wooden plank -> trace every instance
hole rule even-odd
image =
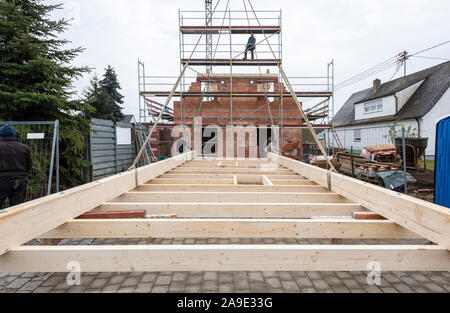
[[[352,215],[356,220],[386,220],[384,217],[378,214],[371,212],[353,212]]]
[[[316,183],[310,180],[306,179],[302,180],[298,179],[294,180],[284,179],[273,179],[269,177],[268,177],[272,183],[276,186],[281,185],[292,185],[296,186],[311,185],[317,185]]]
[[[236,185],[230,185],[196,184],[163,184],[159,185],[153,184],[145,184],[135,189],[134,191],[228,191],[255,192],[259,191],[260,192],[317,192],[321,193],[328,192],[328,190],[322,186],[316,185],[299,186],[293,185],[282,186],[280,185],[276,186],[272,185],[238,185],[238,180],[236,177]]]
[[[176,213],[178,217],[183,218],[310,218],[313,216],[350,216],[355,210],[362,211],[365,209],[358,204],[344,203],[245,203],[176,203],[169,202],[165,203],[105,203],[94,210],[105,210],[109,211],[129,209],[142,210],[146,210],[148,214],[167,214]]]
[[[290,171],[289,169],[276,163],[261,163],[257,164],[246,164],[239,166],[237,166],[234,164],[225,165],[227,164],[221,164],[221,166],[213,165],[208,165],[210,166],[204,164],[200,165],[193,165],[187,166],[186,164],[180,167],[176,170],[183,171],[189,171],[198,170],[202,171],[207,170],[216,170],[220,171],[235,170],[251,170],[251,171],[264,169],[271,168],[275,169],[279,171]]]
[[[147,219],[107,220],[96,219],[98,220],[73,220],[41,236],[41,238],[155,238],[293,238],[297,239],[308,238],[374,238],[379,239],[400,238],[416,239],[421,237],[390,221],[377,221],[335,220],[276,219],[169,219],[151,220]]]
[[[298,175],[280,175],[264,174],[262,173],[258,175],[242,174],[172,174],[166,173],[158,177],[160,178],[193,179],[205,179],[209,178],[222,179],[229,179],[229,178],[233,179],[234,175],[238,175],[239,178],[246,179],[251,177],[261,179],[262,175],[266,175],[270,179],[281,179],[294,180],[296,179],[301,181],[306,179],[305,177]]]
[[[269,152],[269,157],[275,162],[282,165],[291,170],[302,176],[315,182],[320,185],[326,187],[328,186],[327,175],[327,171],[323,169],[301,162],[297,161],[278,155]]]
[[[136,187],[136,181],[148,180],[160,175],[162,170],[170,169],[187,160],[193,153],[189,153],[142,168],[138,170],[138,179],[136,179],[136,172],[127,172],[84,185],[62,192],[22,204],[8,209],[6,213],[0,214],[0,255],[12,248],[16,247],[50,230],[63,224],[63,223],[97,207],[103,203],[112,199]]]
[[[170,172],[166,174],[180,175],[197,174],[233,174],[231,175],[238,174],[261,175],[288,175],[297,176],[298,174],[292,171],[288,170],[286,171],[282,170],[269,170],[261,168],[262,169],[246,169],[236,168],[234,169],[213,169],[191,170],[179,169],[170,171]]]
[[[84,219],[82,220],[89,219],[128,219],[145,218],[146,216],[146,211],[144,210],[126,210],[122,211],[93,211],[87,212],[83,214],[76,218],[77,219]]]
[[[445,248],[450,249],[450,210],[441,206],[402,194],[348,177],[334,173],[331,177],[331,182],[332,190],[341,194],[349,199],[356,201],[372,211],[377,213],[394,222],[422,236],[431,241],[441,245]]]
[[[156,192],[127,192],[113,200],[111,202],[163,202],[171,202],[175,203],[179,202],[188,203],[250,203],[276,203],[280,202],[293,203],[300,203],[304,202],[313,203],[349,203],[350,201],[335,193],[318,193],[270,192],[199,192],[195,191],[189,192],[178,191],[172,192],[168,191],[166,192],[158,191]]]
[[[134,173],[128,172],[126,173],[117,175],[95,182],[81,186],[7,209],[7,213],[0,214],[0,255],[12,248],[16,247],[52,229],[61,225],[67,221],[76,217],[123,193],[125,191],[135,188],[135,178]]]
[[[154,163],[150,165],[143,167],[137,169],[137,185],[141,185],[152,179],[157,177],[169,171],[190,160],[191,160],[194,154],[193,152],[187,152],[189,153],[182,154],[170,159]]]
[[[154,184],[158,185],[165,184],[163,185],[176,184],[207,184],[222,185],[226,185],[233,184],[233,178],[220,179],[212,178],[205,179],[197,178],[184,179],[174,178],[156,178],[143,185],[150,185]]]
[[[184,271],[367,271],[368,263],[372,261],[379,262],[383,271],[450,271],[450,252],[438,246],[387,246],[355,245],[351,246],[339,245],[308,245],[304,246],[290,245],[172,245],[160,246],[156,245],[146,246],[66,246],[50,247],[28,246],[19,247],[0,257],[0,272],[68,272],[67,266],[69,262],[78,261],[83,272],[133,272]]]
[[[349,199],[360,204],[370,210],[381,215],[390,220],[429,240],[438,244],[445,248],[450,249],[450,209],[422,200],[402,194],[339,174],[331,173],[330,178],[331,187],[332,191],[336,192]],[[279,162],[285,166],[305,176],[319,184],[327,185],[327,172],[307,164],[296,161],[272,154],[270,154],[270,158]]]

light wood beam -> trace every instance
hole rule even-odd
[[[138,175],[136,180],[136,171],[130,171],[81,186],[7,209],[7,213],[0,214],[0,255],[12,248],[14,248],[52,229],[61,225],[67,221],[95,208],[103,203],[112,199],[127,191],[136,187],[136,182],[143,179],[147,181],[161,174],[163,170],[175,167],[189,159],[192,153],[188,153],[160,162],[141,168],[137,171]]]
[[[176,213],[179,218],[310,218],[314,216],[351,216],[352,212],[357,211],[365,211],[365,209],[358,204],[346,203],[252,203],[174,203],[168,202],[166,203],[105,203],[94,210],[97,211],[117,211],[133,209],[134,210],[146,210],[147,214],[169,214]]]
[[[297,174],[298,175],[274,175],[270,173],[267,174],[261,173],[257,175],[245,174],[238,173],[236,174],[178,174],[176,173],[172,174],[166,173],[158,177],[161,178],[165,178],[188,179],[204,179],[208,178],[225,179],[229,178],[233,179],[234,175],[238,175],[242,179],[252,178],[257,178],[261,179],[262,175],[266,175],[270,180],[274,179],[301,180],[305,180],[306,178]]]
[[[156,185],[167,184],[165,185],[172,184],[206,184],[223,185],[232,184],[233,182],[233,178],[227,178],[223,179],[211,178],[206,179],[196,178],[185,179],[173,178],[156,178],[154,179],[149,181],[145,184],[143,185]]]
[[[22,246],[0,257],[0,272],[68,272],[67,265],[74,261],[79,262],[82,272],[128,272],[187,271],[367,271],[368,263],[372,261],[379,262],[383,271],[450,271],[450,252],[438,246],[384,246],[357,245],[353,246],[339,245],[326,246],[308,245],[304,246],[292,245],[177,245],[161,246],[153,245],[151,246],[60,246],[54,247]]]
[[[158,191],[156,192],[127,192],[113,200],[111,202],[163,202],[204,203],[206,202],[211,203],[215,202],[220,203],[276,203],[280,202],[291,203],[300,203],[304,202],[311,203],[349,203],[350,201],[335,193],[318,193],[270,192],[199,192],[195,191],[189,192],[178,191],[174,192],[168,192]]]
[[[405,239],[417,239],[419,236],[390,221],[360,221],[343,219],[339,220],[268,219],[162,219],[158,220],[142,219],[125,219],[106,220],[98,219],[96,220],[73,220],[39,237],[47,239],[60,238],[66,239],[71,238],[164,238],[293,238],[297,239],[310,238],[367,238],[386,239],[392,238]]]
[[[261,175],[288,175],[297,176],[298,174],[292,171],[288,170],[268,170],[263,168],[259,169],[245,169],[238,168],[234,169],[214,169],[188,170],[182,169],[172,170],[166,174],[180,175],[197,174],[240,174]]]
[[[229,192],[233,191],[246,192],[313,192],[323,193],[329,191],[322,186],[316,185],[299,186],[291,185],[284,186],[280,185],[275,186],[273,185],[238,185],[238,180],[236,177],[235,184],[224,185],[202,184],[163,184],[159,185],[153,184],[145,184],[135,189],[134,191],[178,191],[225,191]]]
[[[330,181],[332,190],[353,201],[359,203],[368,209],[383,216],[388,219],[431,241],[441,245],[445,248],[450,249],[450,209],[422,200],[392,191],[387,189],[336,173],[330,173]],[[277,155],[269,154],[272,159],[322,185],[327,184],[327,172],[316,167]]]

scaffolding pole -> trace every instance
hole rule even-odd
[[[171,92],[164,105],[164,107],[161,111],[158,117],[148,135],[144,143],[137,156],[132,165],[128,170],[136,169],[136,165],[142,154],[152,135],[157,126],[161,119],[164,113],[166,108],[170,102],[177,89],[184,74],[188,66],[188,63],[186,63],[183,68],[176,82],[173,87]]]
[[[328,154],[326,153],[324,148],[316,134],[314,129],[307,116],[304,112],[302,107],[285,73],[281,66],[279,66],[279,70],[292,96],[300,111],[302,116],[306,123],[313,137],[322,153],[326,160],[329,166],[332,171],[336,172],[336,170],[328,157]]]

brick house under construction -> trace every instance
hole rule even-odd
[[[282,155],[301,160],[303,155],[303,137],[308,140],[308,132],[302,131],[304,121],[299,109],[300,103],[297,98],[319,98],[326,99],[308,109],[305,113],[310,121],[327,117],[329,110],[328,102],[333,95],[334,70],[333,63],[328,63],[328,72],[326,77],[294,77],[288,78],[282,69],[282,27],[281,11],[264,11],[266,25],[261,25],[257,20],[249,20],[244,11],[223,11],[225,17],[219,25],[217,20],[206,19],[189,11],[180,11],[179,17],[180,73],[179,77],[165,76],[145,76],[145,65],[139,61],[138,66],[140,102],[139,106],[140,120],[150,126],[165,120],[164,126],[159,124],[152,144],[155,154],[164,155],[169,145],[179,138],[168,135],[174,126],[182,125],[195,129],[194,121],[196,117],[202,117],[202,127],[216,125],[222,129],[224,152],[227,146],[226,129],[231,126],[240,131],[239,126],[257,126],[257,156],[261,158],[270,136]],[[244,58],[245,43],[251,34],[256,37],[255,58],[250,59]],[[218,134],[212,132],[202,135],[202,145],[214,143]],[[287,81],[291,79],[309,79],[309,82],[293,83]],[[234,154],[225,157],[238,157],[238,149],[243,150],[235,145]],[[173,91],[161,90],[162,86],[171,86]],[[246,144],[249,149],[253,149],[248,135]],[[165,104],[154,100],[156,98],[166,98]],[[191,149],[199,149],[194,147],[195,141],[192,133]],[[188,76],[187,71],[195,72],[195,76]],[[314,90],[297,90],[304,87],[309,89],[313,86]],[[272,134],[272,126],[278,134]],[[206,73],[199,72],[206,68]],[[208,155],[216,153],[212,150]],[[268,132],[261,131],[267,128]],[[206,39],[206,44],[201,43]]]
[[[229,95],[231,79],[229,74],[199,75],[196,81],[191,84],[187,92],[190,96],[174,102],[174,125],[186,125],[192,127],[195,117],[202,117],[203,128],[209,125],[217,125],[221,127],[224,135],[226,125],[241,126],[251,126],[267,128],[268,137],[272,136],[270,126],[284,126],[280,131],[280,148],[288,144],[301,147],[296,152],[297,156],[301,157],[302,126],[303,120],[294,101],[284,86],[280,82],[277,74],[266,73],[261,75],[257,74],[234,74],[232,78],[233,96]],[[258,130],[258,147],[265,147],[266,143],[264,138],[260,138]],[[203,144],[212,138],[210,137],[203,137]],[[235,147],[235,158],[237,151]],[[246,143],[248,144],[248,137]]]

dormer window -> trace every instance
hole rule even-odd
[[[364,106],[364,113],[367,114],[384,111],[383,110],[383,102],[382,98],[377,100],[365,103]]]

